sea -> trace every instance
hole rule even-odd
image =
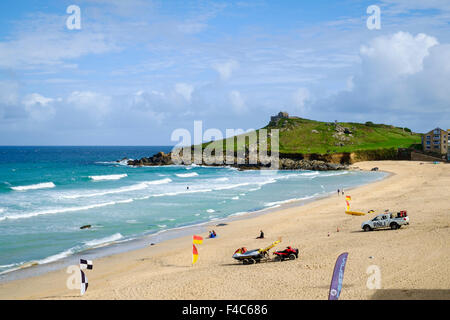
[[[174,230],[221,221],[258,212],[262,212],[290,203],[302,202],[337,193],[337,189],[348,189],[382,179],[388,174],[381,172],[346,171],[278,171],[258,170],[240,171],[233,167],[177,166],[136,167],[127,165],[125,158],[134,159],[150,156],[160,151],[171,152],[172,146],[157,146],[41,147],[6,147],[0,147],[0,276],[33,265],[46,265],[94,249],[103,248]],[[343,213],[346,206],[343,199]],[[253,232],[258,233],[257,227]]]

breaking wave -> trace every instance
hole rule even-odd
[[[191,177],[198,176],[198,173],[194,172],[192,173],[181,174],[177,174],[175,175],[179,177],[186,178]]]
[[[11,187],[12,190],[19,191],[23,191],[41,189],[50,188],[54,188],[55,186],[56,185],[52,182],[45,182],[47,183],[42,183],[31,185],[23,186],[19,186]]]
[[[98,239],[96,239],[84,242],[85,245],[91,247],[93,247],[102,246],[121,239],[124,237],[119,233],[117,233],[110,236]]]
[[[147,181],[143,182],[133,185],[130,186],[107,190],[98,192],[90,193],[77,194],[67,195],[63,196],[63,198],[70,199],[75,199],[89,197],[94,197],[112,194],[128,192],[142,190],[147,188],[151,185],[155,185],[164,184],[172,182],[172,180],[168,178],[157,180],[151,181]]]
[[[128,176],[127,174],[118,174],[114,175],[107,175],[93,176],[89,176],[89,178],[95,181],[112,180],[118,180]]]
[[[81,211],[113,205],[133,202],[133,199],[126,199],[128,200],[114,201],[84,206],[75,207],[59,208],[53,209],[34,212],[22,214],[12,215],[8,215],[0,217],[0,221],[6,220],[8,219],[13,220],[30,218],[42,215],[54,214],[70,212]]]

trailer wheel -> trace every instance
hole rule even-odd
[[[252,258],[248,260],[248,263],[251,264],[256,264],[256,260]]]
[[[277,256],[274,257],[274,261],[279,262],[283,261],[282,260],[282,258],[281,257],[277,255]]]
[[[371,227],[369,225],[365,225],[363,228],[363,229],[365,232],[370,231],[371,231]]]
[[[289,260],[295,260],[296,258],[295,254],[290,254],[289,256]]]

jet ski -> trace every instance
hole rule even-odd
[[[248,250],[244,247],[240,248],[236,250],[232,257],[237,260],[243,263],[244,264],[253,264],[261,262],[261,260],[266,259],[270,259],[269,256],[269,250],[281,242],[281,240],[277,240],[267,247],[265,248],[256,249],[252,250]]]

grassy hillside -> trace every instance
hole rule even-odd
[[[279,129],[280,147],[280,153],[325,154],[347,152],[353,152],[363,150],[372,150],[394,148],[405,148],[412,147],[421,143],[421,135],[416,133],[409,132],[409,130],[388,125],[368,123],[364,124],[358,123],[348,123],[340,122],[336,124],[333,122],[323,122],[299,118],[295,119],[280,119],[277,123],[270,123],[263,129]],[[242,146],[237,147],[235,144],[235,149],[240,149]],[[215,143],[222,143],[218,141]]]

